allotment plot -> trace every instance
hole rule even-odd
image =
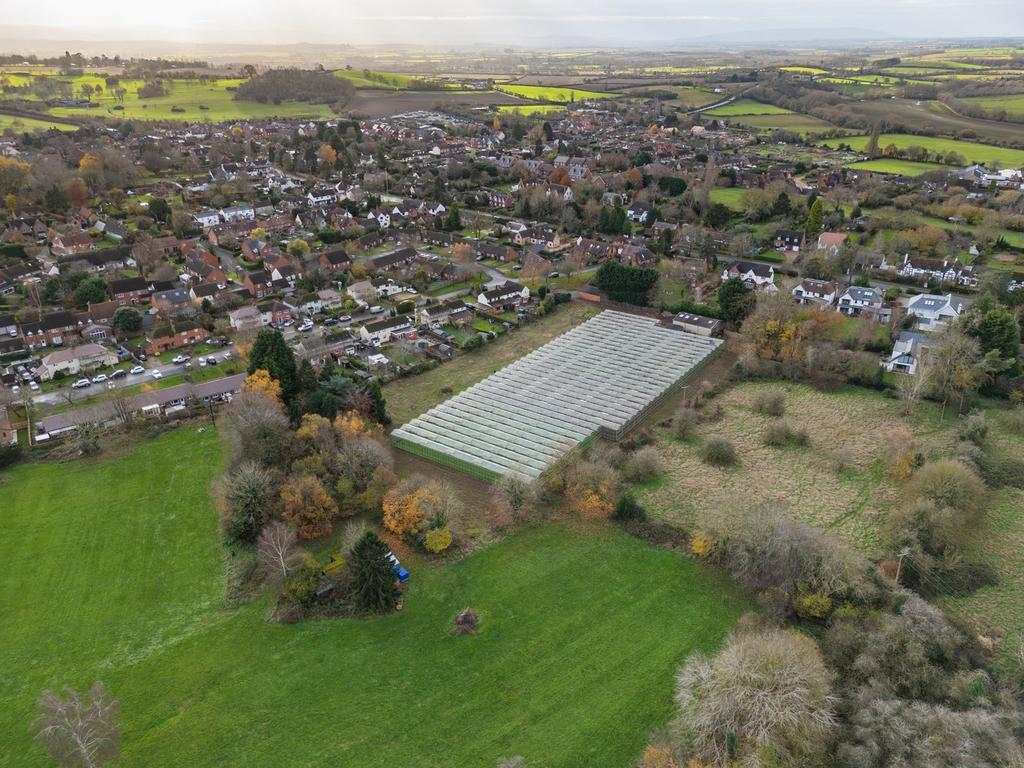
[[[514,475],[535,478],[563,454],[599,434],[613,439],[621,437],[717,349],[721,341],[665,326],[653,319],[606,310],[392,432],[392,439],[398,447],[481,476]]]

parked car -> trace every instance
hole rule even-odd
[[[216,358],[212,356],[208,356],[206,359],[207,365],[212,366],[217,364],[217,362]]]
[[[82,389],[91,386],[91,382],[88,378],[83,378],[76,381],[72,384],[72,389]]]
[[[348,323],[352,321],[352,316],[345,314],[339,316],[337,319],[339,323]]]
[[[33,380],[29,382],[29,387],[31,391],[36,392],[40,391],[40,385],[35,381]]]
[[[308,332],[312,330],[315,324],[310,320],[304,320],[300,326],[296,329],[300,332]]]
[[[155,379],[160,379],[163,377],[163,373],[158,369],[153,369],[151,372],[151,376]]]
[[[108,375],[100,373],[91,380],[95,384],[102,383],[108,380]]]
[[[200,367],[206,367],[207,363],[207,358],[202,357],[198,358],[198,359]]]
[[[324,319],[322,324],[326,327],[330,327],[339,323],[339,318],[327,317],[329,318]]]
[[[385,311],[383,307],[379,305],[374,305],[369,308],[369,312],[373,314],[380,314]]]
[[[110,376],[111,379],[117,379],[122,378],[126,376],[128,372],[123,369],[118,369],[113,372]]]
[[[281,323],[281,327],[289,327],[293,325],[295,320],[291,319],[287,319]]]
[[[144,373],[145,371],[144,367],[140,365],[137,365],[132,367],[128,372],[133,375],[138,375]]]
[[[546,276],[550,279],[552,279],[560,277],[560,273],[556,271],[553,271]]]
[[[179,365],[189,361],[189,357],[185,355],[178,355],[173,358],[172,362]]]
[[[14,395],[20,394],[21,388],[19,385],[15,384],[16,385],[12,385],[11,390]]]

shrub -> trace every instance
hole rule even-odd
[[[702,459],[707,463],[715,466],[724,467],[734,466],[737,462],[737,455],[733,444],[729,441],[720,437],[711,437],[704,445],[702,449]]]
[[[1019,434],[1024,434],[1024,407],[1018,406],[1009,413],[1006,419],[1007,428],[1012,432]]]
[[[914,474],[907,487],[908,498],[912,500],[923,499],[931,502],[940,507],[950,508],[969,518],[974,518],[981,510],[986,494],[985,486],[976,473],[962,462],[950,459],[943,459],[938,461],[927,463]]]
[[[443,527],[431,529],[424,535],[424,548],[429,552],[436,554],[443,552],[452,544],[452,534],[448,525]]]
[[[662,471],[661,459],[657,449],[652,446],[647,446],[638,450],[627,459],[623,467],[623,476],[628,482],[638,483],[650,480]]]
[[[19,459],[21,451],[20,444],[16,443],[0,446],[0,469],[14,464]]]
[[[766,429],[764,437],[764,441],[766,445],[779,447],[791,443],[802,446],[807,444],[809,439],[806,430],[800,429],[794,429],[790,423],[784,419],[780,419],[768,425]]]
[[[317,586],[318,570],[316,561],[307,556],[302,567],[295,571],[286,578],[282,585],[282,596],[293,604],[301,606],[308,606],[314,601]]]
[[[781,417],[785,411],[785,394],[780,390],[772,389],[758,392],[755,396],[753,403],[753,408],[755,412],[768,416]]]
[[[965,417],[959,425],[958,434],[961,440],[967,441],[981,447],[984,445],[988,432],[988,421],[984,413],[977,411],[973,411]]]
[[[631,493],[627,492],[621,495],[611,515],[613,519],[619,522],[643,522],[647,517],[645,509],[635,498]]]
[[[703,559],[707,559],[714,553],[717,543],[714,537],[708,532],[697,530],[692,534],[689,547],[691,554]]]
[[[817,592],[797,595],[792,602],[797,613],[801,618],[819,620],[825,619],[831,613],[833,602],[829,596]]]
[[[675,437],[682,440],[688,440],[693,434],[700,421],[700,415],[694,408],[687,406],[682,406],[677,411],[672,421],[672,431]]]

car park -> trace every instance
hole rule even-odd
[[[71,385],[73,389],[82,389],[91,386],[91,382],[88,378],[83,378],[76,381]]]
[[[144,373],[145,369],[140,365],[136,365],[130,369],[129,373],[133,375],[138,375]]]

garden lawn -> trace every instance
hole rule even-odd
[[[558,86],[514,85],[496,85],[495,89],[502,92],[528,99],[564,104],[581,100],[612,98],[615,94],[599,92],[570,87]]]
[[[1005,167],[1017,167],[1024,166],[1024,150],[1020,150],[939,137],[904,134],[882,134],[879,138],[879,147],[883,149],[891,144],[902,150],[912,146],[921,147],[933,155],[940,152],[946,154],[953,152],[962,155],[968,164],[973,163],[990,164],[997,161]],[[864,151],[868,141],[868,136],[855,136],[829,139],[818,142],[819,145],[834,147],[841,143],[847,145],[856,151]]]
[[[7,571],[0,587],[0,765],[41,766],[48,764],[41,750],[31,746],[29,726],[40,689],[67,684],[82,688],[100,679],[123,704],[122,755],[117,766],[213,767],[271,764],[313,766],[492,766],[502,756],[523,755],[532,766],[620,768],[636,758],[650,732],[671,717],[673,672],[689,651],[713,649],[750,601],[714,574],[670,551],[655,549],[612,528],[547,525],[528,529],[454,564],[426,566],[410,558],[412,574],[403,611],[383,618],[278,625],[265,622],[265,600],[233,611],[223,608],[221,548],[206,486],[220,468],[221,447],[215,435],[186,427],[156,439],[113,461],[20,467],[5,483],[0,550]],[[455,638],[447,634],[456,611],[469,605],[482,617],[479,635]]]
[[[411,420],[452,395],[472,385],[596,314],[597,308],[581,303],[573,302],[558,307],[554,312],[514,330],[476,350],[464,354],[422,374],[396,380],[386,385],[383,390],[388,411],[396,426]]]
[[[719,203],[735,211],[739,211],[744,210],[740,200],[746,190],[741,188],[730,187],[728,188],[717,188],[710,190],[709,195],[710,200],[714,203]]]

